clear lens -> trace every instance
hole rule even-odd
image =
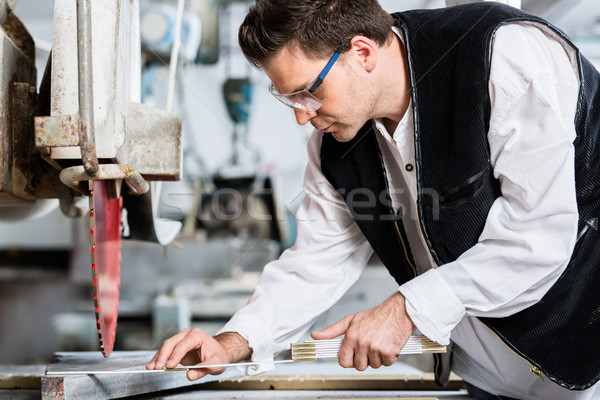
[[[309,112],[317,111],[321,107],[327,96],[325,92],[321,90],[319,91],[322,98],[317,97],[306,89],[286,94],[279,94],[270,83],[269,90],[271,94],[284,104],[292,108]],[[306,86],[310,88],[310,85]]]

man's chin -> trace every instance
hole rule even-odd
[[[347,142],[351,141],[356,135],[356,133],[350,133],[346,131],[336,131],[334,132],[329,132],[333,137],[336,141],[344,143]]]

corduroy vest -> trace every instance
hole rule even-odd
[[[490,110],[488,87],[490,52],[493,35],[502,24],[519,21],[529,21],[544,24],[557,33],[566,43],[575,48],[562,32],[545,21],[516,9],[493,2],[481,2],[435,10],[420,10],[394,14],[397,24],[403,30],[408,58],[414,118],[415,161],[418,190],[418,213],[421,230],[434,260],[439,266],[454,261],[464,252],[476,244],[484,226],[491,205],[501,193],[498,181],[493,177],[487,139]],[[591,386],[600,379],[600,239],[598,231],[600,206],[600,74],[577,50],[581,85],[576,119],[575,162],[577,200],[579,215],[578,238],[567,269],[540,302],[514,315],[503,318],[480,318],[506,345],[530,364],[533,371],[568,389],[581,390]],[[325,176],[344,198],[358,225],[376,253],[400,285],[416,274],[401,215],[394,215],[388,195],[386,172],[376,138],[373,121],[368,121],[351,142],[339,143],[329,134],[324,134],[321,150],[321,167]]]

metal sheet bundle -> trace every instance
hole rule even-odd
[[[304,342],[291,344],[292,361],[313,361],[324,358],[337,358],[343,339],[337,338],[335,339],[306,341]],[[437,353],[445,353],[447,350],[446,346],[437,343],[422,335],[411,335],[399,355],[410,354]]]

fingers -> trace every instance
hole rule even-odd
[[[382,357],[382,365],[387,367],[392,365],[396,362],[397,362],[399,358],[399,354],[396,354],[396,355],[384,357]]]
[[[222,373],[226,370],[225,366],[220,368],[213,368],[189,369],[187,372],[187,379],[191,381],[197,380],[209,374],[213,375],[217,375]],[[222,361],[214,358],[210,358],[197,365],[206,365],[222,363]]]
[[[311,337],[316,340],[321,340],[334,338],[343,334],[346,332],[355,314],[350,314],[334,324],[319,331],[315,331],[311,332]]]
[[[189,369],[187,372],[186,376],[189,381],[194,381],[199,379],[207,375],[209,373],[204,369]]]
[[[198,365],[203,365],[220,364],[224,363],[222,359],[218,358],[218,356],[213,356],[208,358]],[[227,369],[224,367],[218,367],[216,368],[204,368],[201,370],[206,372],[206,374],[217,375],[222,373]]]
[[[358,370],[359,371],[364,371],[369,365],[369,359],[366,352],[362,351],[357,351],[355,352],[354,353],[354,358],[353,360],[354,364],[354,368]]]
[[[191,357],[186,357],[190,351],[199,350],[206,339],[208,334],[198,329],[188,330],[190,329],[185,329],[165,341],[160,349],[146,366],[147,369],[161,369],[165,367],[170,368],[176,367],[184,357],[189,358]],[[197,357],[197,362],[200,361],[198,356]]]
[[[368,366],[378,368],[383,365],[388,366],[397,361],[399,353],[412,333],[414,326],[406,311],[404,304],[404,298],[400,293],[396,293],[379,306],[350,315],[331,326],[320,331],[311,333],[314,339],[326,339],[345,333],[344,339],[338,355],[338,360],[341,366],[347,368],[355,368],[363,372]]]
[[[348,342],[352,342],[346,337],[345,337],[338,353],[338,359],[339,365],[345,368],[353,368],[355,364],[354,360],[355,356],[355,349],[353,344]]]
[[[155,353],[154,355],[147,364],[146,367],[146,369],[150,370],[154,369],[155,361],[158,354],[159,353]]]
[[[399,345],[395,333],[391,333],[382,337],[376,337],[378,334],[366,334],[352,325],[347,330],[338,354],[338,360],[340,365],[345,368],[354,368],[360,371],[364,371],[367,367],[380,368],[382,365],[389,366],[396,362],[403,345]]]
[[[347,334],[343,342],[338,355],[338,360],[340,365],[345,368],[354,368],[360,371],[366,370],[369,366],[376,369],[382,366],[384,354],[379,347],[364,340],[358,340]]]
[[[338,355],[338,360],[340,365],[345,368],[354,368],[360,371],[364,371],[368,367],[376,369],[382,366],[389,366],[395,363],[399,357],[399,353],[395,353],[389,349],[383,350],[382,348],[372,344],[370,345],[357,343],[353,344],[348,343],[346,346],[342,346]]]
[[[368,353],[368,359],[367,361],[369,366],[375,369],[379,368],[383,365],[381,353],[372,349],[370,349]]]
[[[166,362],[170,355],[176,343],[184,337],[185,337],[190,330],[186,329],[180,332],[164,342],[158,352],[154,355],[150,361],[146,366],[147,369],[161,369],[165,366]]]
[[[154,356],[146,366],[147,369],[175,368],[178,364],[191,365],[199,364],[201,361],[203,365],[224,364],[230,362],[227,350],[216,340],[205,332],[199,329],[186,329],[166,340],[163,344],[161,348]],[[187,372],[187,378],[192,381],[200,378],[208,374],[219,374],[226,370],[224,367],[214,368],[190,369]]]
[[[191,369],[188,370],[187,375],[188,380],[193,381],[201,378],[209,374],[214,375],[218,375],[224,372],[227,369],[224,367],[217,368],[213,368]],[[220,359],[218,354],[208,356],[202,363],[196,365],[202,365],[221,364],[225,362],[221,357]]]
[[[199,354],[201,352],[206,340],[210,338],[208,334],[198,329],[189,331],[182,339],[178,341],[172,349],[171,354],[167,357],[166,363],[166,368],[174,368],[181,362],[183,358],[186,358],[186,363],[193,364],[201,361]],[[195,353],[189,353],[193,351]]]

